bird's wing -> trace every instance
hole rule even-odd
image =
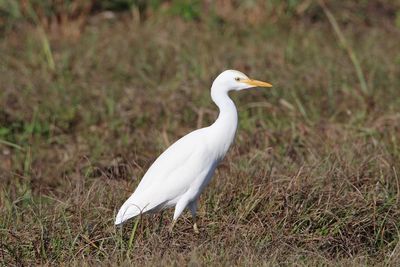
[[[116,224],[122,223],[124,221],[141,213],[146,212],[178,197],[188,190],[190,186],[197,178],[205,173],[211,165],[210,158],[205,156],[207,149],[205,138],[200,129],[189,134],[178,140],[159,156],[149,169],[142,179],[134,193],[131,196],[123,205],[118,213],[117,217]]]
[[[204,151],[206,145],[204,141],[204,136],[202,133],[203,128],[192,132],[184,136],[180,139],[175,142],[160,155],[154,162],[143,177],[137,188],[134,193],[141,192],[153,184],[157,184],[165,182],[170,174],[186,164],[192,158]]]

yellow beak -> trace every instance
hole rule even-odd
[[[250,79],[244,79],[239,82],[242,82],[255,87],[271,87],[273,86],[269,83],[261,81]]]

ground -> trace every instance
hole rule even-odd
[[[370,265],[395,266],[400,264],[400,149],[400,6],[393,1],[353,1],[359,4],[315,3],[311,1],[291,1],[295,5],[250,3],[236,6],[233,1],[217,1],[216,12],[200,4],[201,13],[196,9],[168,2],[160,7],[133,8],[128,12],[90,12],[75,26],[38,19],[9,21],[1,28],[0,51],[0,258],[2,265],[66,264],[105,265],[249,265]],[[239,127],[235,142],[202,196],[199,205],[199,235],[193,234],[189,211],[179,219],[172,234],[167,231],[174,211],[145,216],[116,228],[113,224],[117,210],[132,192],[149,166],[168,145],[192,130],[212,123],[219,112],[208,95],[212,80],[224,69],[239,69],[254,78],[272,83],[274,88],[231,93],[239,112]]]

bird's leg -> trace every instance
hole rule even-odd
[[[176,221],[183,211],[187,205],[188,203],[187,199],[183,198],[183,199],[181,198],[177,203],[175,207],[174,216],[173,214],[173,219],[172,223],[170,227],[170,233],[172,233],[173,228],[176,222]]]
[[[191,212],[192,217],[193,221],[193,229],[195,234],[199,234],[200,233],[197,225],[196,211],[197,207],[197,202],[196,200],[192,202],[188,205]]]
[[[158,229],[159,231],[161,229],[163,221],[164,211],[165,210],[162,210],[160,216],[159,224]]]
[[[169,233],[172,234],[174,225],[175,225],[176,221],[176,219],[173,219],[173,220],[169,228]]]

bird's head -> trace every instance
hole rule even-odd
[[[213,83],[213,87],[216,86],[227,91],[239,91],[245,89],[256,87],[272,87],[272,85],[266,82],[259,81],[257,80],[251,79],[240,71],[232,70],[227,70],[218,75],[217,77],[214,81]]]

